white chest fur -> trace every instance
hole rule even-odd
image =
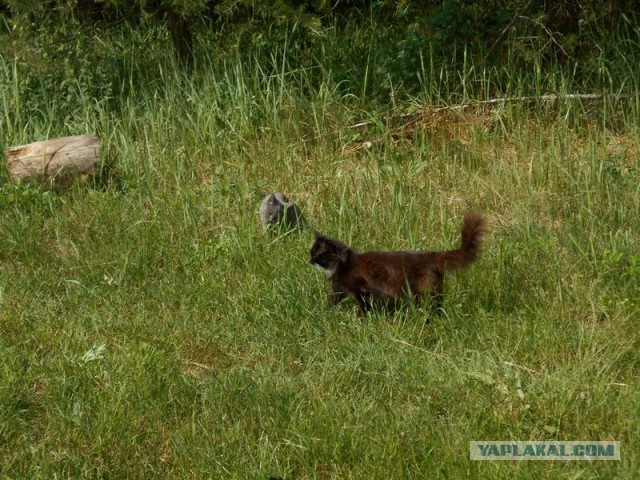
[[[327,278],[331,278],[335,273],[336,269],[326,269],[321,266],[317,264],[314,264],[315,267],[321,271],[324,272]]]

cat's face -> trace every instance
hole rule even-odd
[[[260,215],[264,223],[277,223],[283,218],[286,203],[290,200],[280,192],[265,197],[260,207]]]
[[[341,241],[329,238],[316,232],[316,239],[310,251],[310,263],[325,273],[327,278],[331,278],[335,273],[340,265],[346,262],[349,250],[347,246]]]

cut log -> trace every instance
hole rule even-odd
[[[97,135],[78,135],[37,142],[25,145],[10,147],[6,150],[7,170],[11,181],[21,180],[27,182],[36,182],[43,183],[51,187],[62,188],[68,187],[74,179],[84,180],[90,175],[95,173],[101,152],[101,145]]]

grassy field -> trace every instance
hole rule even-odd
[[[257,65],[231,63],[224,68],[200,70],[192,79],[166,72],[117,102],[84,99],[85,110],[66,112],[54,101],[43,103],[41,115],[20,116],[19,79],[4,65],[2,148],[61,135],[98,132],[111,174],[105,179],[61,194],[4,181],[0,189],[0,470],[1,478],[370,478],[485,478],[556,479],[634,478],[640,476],[640,391],[637,384],[640,367],[640,113],[636,78],[630,98],[591,101],[517,102],[461,109],[435,110],[444,105],[484,99],[482,86],[492,83],[492,72],[469,71],[456,91],[444,91],[435,74],[415,103],[426,108],[403,132],[360,98],[344,94],[318,71],[266,73]],[[479,262],[446,280],[445,315],[426,324],[428,309],[360,318],[352,300],[328,310],[326,279],[307,262],[313,234],[267,235],[260,228],[256,211],[264,194],[283,190],[301,206],[311,227],[346,241],[356,249],[444,249],[458,245],[461,217],[470,210],[484,211],[492,229]],[[469,440],[620,440],[622,462],[470,462]],[[549,73],[534,72],[505,84],[505,95],[571,91],[573,84]],[[348,127],[361,120],[372,121],[366,128]]]

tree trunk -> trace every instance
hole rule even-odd
[[[11,182],[21,180],[27,182],[36,182],[43,183],[51,187],[62,188],[68,187],[75,178],[82,181],[95,172],[102,148],[97,135],[79,135],[32,143],[26,145],[10,147],[6,150],[7,168]]]
[[[193,55],[193,38],[189,23],[185,18],[176,12],[168,9],[167,16],[169,29],[172,39],[178,61],[183,65],[187,67],[192,67],[194,58]]]

